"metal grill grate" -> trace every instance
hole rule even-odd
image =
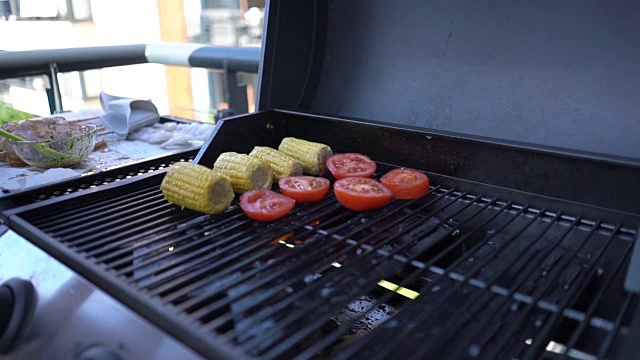
[[[551,355],[587,359],[615,355],[618,343],[628,330],[630,313],[637,305],[637,296],[624,292],[622,284],[637,224],[607,223],[585,213],[568,214],[468,192],[457,187],[433,186],[429,195],[419,200],[397,201],[377,211],[358,213],[344,209],[332,195],[317,204],[298,204],[292,214],[274,223],[265,224],[247,220],[235,202],[223,215],[212,216],[184,210],[165,202],[158,187],[161,177],[153,174],[134,187],[114,187],[97,196],[66,199],[63,212],[59,203],[18,213],[24,230],[31,228],[35,242],[56,243],[76,255],[67,262],[89,261],[97,276],[113,286],[133,290],[135,297],[120,299],[131,306],[153,303],[165,308],[168,320],[232,345],[248,356],[264,358],[423,358],[432,356],[439,358],[537,358]],[[380,163],[380,174],[391,168]],[[184,340],[178,329],[172,335]]]

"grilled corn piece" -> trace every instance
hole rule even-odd
[[[204,166],[188,162],[180,162],[173,165],[166,174],[161,184],[161,189],[163,194],[168,201],[177,205],[201,212],[205,213],[218,214],[224,212],[233,200],[234,196],[230,181],[228,177]]]
[[[318,176],[326,172],[326,161],[328,157],[332,155],[332,151],[330,147],[324,144],[312,142],[292,137],[287,137],[282,140],[278,150],[288,155],[301,162],[303,167],[303,172],[306,174]]]
[[[230,180],[233,190],[238,193],[243,193],[250,190],[261,188],[271,188],[273,180],[273,173],[269,165],[258,159],[249,155],[232,152],[225,152],[220,155],[214,164],[214,169],[219,172],[228,176]]]
[[[302,175],[303,169],[301,163],[295,159],[275,149],[268,147],[256,146],[249,154],[249,155],[259,159],[269,165],[273,172],[274,180],[279,180],[284,177]]]

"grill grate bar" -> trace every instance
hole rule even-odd
[[[217,242],[211,242],[211,240],[227,233],[249,223],[248,220],[235,226],[215,231],[196,241],[191,241],[175,250],[163,252],[143,260],[137,259],[138,263],[125,267],[117,272],[120,276],[133,274],[133,272],[157,262],[172,257],[178,257],[179,255],[186,254],[184,256],[161,266],[149,270],[146,274],[160,273],[172,266],[183,262],[221,246],[226,246],[217,250],[217,253],[226,253],[241,248],[251,240],[251,233],[248,231],[242,231],[221,239]],[[255,244],[247,248],[245,248],[240,252],[245,253],[250,253],[262,244]],[[178,241],[193,239],[192,233],[178,237]],[[135,275],[131,281],[133,283],[145,277],[144,275]],[[234,241],[240,237],[242,237],[239,241]]]
[[[414,266],[418,268],[426,268],[435,274],[440,275],[445,275],[445,270],[439,267],[433,265],[449,254],[455,247],[460,245],[461,241],[453,244],[430,259],[427,263],[413,259],[396,259],[400,261],[409,262]],[[512,207],[518,210],[514,217],[513,217],[496,231],[495,234],[497,234],[529,209],[529,207],[519,207],[509,202],[505,205],[505,209]],[[455,260],[455,262],[448,267],[452,268],[466,260],[466,256]],[[485,283],[481,281],[475,281],[473,284],[481,288],[487,287]],[[454,279],[462,276],[451,272],[450,275]],[[478,244],[468,253],[473,253],[473,250],[485,244]]]
[[[551,254],[562,242],[578,223],[580,219],[576,219],[567,229],[563,235],[549,248],[545,252],[535,255],[538,259],[536,263],[526,275],[522,275],[512,287],[502,294],[502,297],[492,311],[485,315],[485,320],[475,327],[477,330],[468,335],[464,340],[460,340],[460,344],[471,344],[473,340],[479,336],[481,332],[484,332],[484,342],[473,342],[477,349],[482,349],[486,344],[494,335],[494,333],[487,333],[486,329],[491,321],[497,319],[503,319],[502,314],[497,314],[497,312],[506,312],[512,310],[505,305],[512,299],[522,302],[523,298],[516,292],[536,270],[539,270],[539,266],[549,254]],[[467,311],[464,320],[468,320],[484,308],[489,308],[489,304],[493,301],[491,292],[486,292],[474,304],[472,310]],[[461,355],[462,351],[467,349],[461,345],[457,350],[448,354],[449,358],[454,358]],[[447,324],[446,327],[449,331],[449,334],[463,325],[462,321],[459,321],[454,325]],[[538,242],[547,231],[548,232],[558,218],[557,216],[533,243]],[[495,353],[484,354],[486,358],[491,358],[498,355]],[[490,287],[500,278],[496,277]],[[501,347],[497,346],[493,350],[494,352]],[[524,302],[531,305],[534,301]],[[523,268],[520,268],[515,271],[520,272]],[[530,265],[525,263],[522,267]],[[500,328],[494,328],[496,332]],[[511,264],[509,268],[517,263]]]
[[[307,259],[307,263],[298,263],[294,269],[289,269],[289,271],[299,268],[303,269],[308,268],[315,269],[307,272],[314,273],[320,273],[334,261],[328,259],[327,256],[322,256],[322,251],[317,251],[315,248],[312,253],[318,256]],[[287,280],[278,286],[271,289],[264,294],[260,298],[252,297],[250,303],[245,307],[248,309],[258,304],[262,301],[269,298],[273,294],[291,285],[298,280],[294,277],[289,277]],[[332,255],[336,259],[354,249],[354,245],[343,249]],[[191,314],[196,317],[203,315],[206,312],[216,310],[212,306],[216,304],[212,304],[202,309],[198,314]],[[350,232],[347,236],[352,236],[368,225],[362,224]],[[421,206],[423,208],[433,204],[443,199],[445,197],[439,197]],[[216,327],[219,321],[215,321],[205,324],[207,329]],[[393,211],[388,213],[387,217],[391,216],[411,203],[407,203],[402,207],[398,208]],[[300,297],[306,294],[300,291],[298,294],[293,296],[290,302],[294,301],[296,296]],[[390,227],[408,217],[406,216],[386,226]],[[321,250],[335,246],[335,244],[327,244]],[[307,293],[315,289],[313,286],[306,289]],[[349,223],[345,223],[338,228],[348,227]],[[340,229],[333,229],[331,237],[335,236],[335,232]],[[366,241],[372,237],[370,236],[361,240],[360,242]],[[456,200],[444,206],[443,208],[449,206]],[[255,290],[256,286],[251,286],[251,291]],[[452,189],[446,193],[453,193]],[[357,216],[364,216],[363,213]],[[462,194],[456,198],[462,197]],[[321,255],[320,259],[316,258]],[[315,281],[319,284],[322,282]],[[273,314],[266,314],[269,316]],[[277,311],[274,307],[273,310]]]
[[[624,318],[627,313],[632,301],[633,295],[632,293],[626,293],[625,299],[620,311],[619,311],[614,323],[614,329],[612,330],[612,334],[618,334],[619,332]],[[614,336],[607,336],[604,340],[597,355],[598,359],[604,359],[606,355],[611,351],[611,345],[613,344]]]
[[[375,356],[379,358],[384,358],[390,354],[393,350],[402,345],[402,343],[407,338],[413,330],[413,326],[406,326],[403,331],[385,344],[384,349],[378,349]],[[419,315],[416,319],[416,325],[427,320],[433,314],[436,306],[426,309],[421,306],[424,301],[422,298],[411,304],[413,308],[420,308]],[[545,211],[538,211],[534,218],[530,220],[516,233],[510,236],[509,240],[504,247],[501,247],[498,252],[499,253],[508,248],[507,243],[508,245],[527,229],[538,219],[539,219]],[[513,221],[517,219],[529,209],[526,205],[519,213],[512,218],[510,222],[504,225],[500,230],[493,233],[491,238],[493,238],[508,226]],[[475,254],[484,244],[480,242],[473,252],[468,252],[466,256],[459,258],[456,263],[451,266],[456,266]],[[483,262],[477,263],[471,272],[470,278],[483,268],[486,264],[490,262],[493,258],[486,258]],[[449,298],[442,294],[437,299],[437,305]],[[436,285],[436,281],[427,286],[426,290],[432,290]],[[465,282],[461,282],[456,285],[461,286]],[[457,287],[450,292],[453,293]],[[451,277],[449,276],[443,278],[446,279]]]
[[[253,253],[251,257],[246,258],[237,262],[233,262],[230,266],[224,266],[230,261],[219,253],[213,253],[203,256],[196,262],[191,263],[190,269],[182,270],[174,268],[173,272],[169,271],[164,275],[164,278],[176,277],[176,273],[182,273],[179,275],[190,277],[194,276],[194,273],[206,273],[218,268],[222,268],[221,272],[216,273],[215,278],[223,278],[222,273],[228,274],[237,269],[259,261],[259,258],[265,257],[278,251],[278,247],[273,247],[258,251]],[[179,305],[179,308],[187,310],[192,305],[186,302]],[[159,277],[153,285],[160,286],[163,282],[163,277]],[[250,250],[257,249],[265,244],[259,243]],[[209,283],[215,283],[214,278],[207,278]],[[172,298],[178,298],[178,294],[172,294]],[[184,260],[180,258],[180,262],[173,263],[172,265],[178,264]],[[216,286],[217,291],[221,290],[221,287]],[[188,256],[183,259],[188,259]],[[209,262],[214,261],[213,264]]]
[[[541,263],[554,251],[560,246],[565,239],[574,229],[580,223],[580,218],[576,218],[561,236],[544,252],[537,255],[538,259],[527,274],[520,277],[518,281],[503,293],[504,298],[496,307],[494,311],[487,315],[485,322],[477,326],[477,331],[470,335],[468,341],[462,341],[462,343],[467,344],[471,342],[487,325],[491,319],[500,318],[495,312],[502,310],[509,309],[507,308],[501,309],[501,307],[505,307],[507,302],[512,299],[531,306],[536,302],[528,295],[518,293],[517,291],[535,271],[539,270]],[[480,302],[481,306],[474,306],[473,314],[484,306],[487,306],[487,302],[492,299],[485,295]],[[493,352],[486,355],[487,359],[497,355],[496,351],[504,345],[502,341],[506,338],[502,338],[497,345],[493,348]],[[554,312],[559,311],[559,307],[551,307],[544,310]],[[476,344],[481,348],[485,344]],[[545,229],[545,233],[551,228]]]
[[[254,246],[249,251],[235,252],[230,256],[226,256],[216,263],[209,265],[215,267],[219,267],[228,263],[237,264],[242,258],[253,250],[261,246],[266,245],[262,242],[256,242],[254,237],[248,236],[243,240],[247,242],[255,242]],[[206,292],[183,303],[176,307],[176,310],[183,311],[200,303],[206,301],[213,295],[217,294],[217,291],[213,293]],[[269,241],[280,238],[286,235],[290,232],[290,228],[287,228],[278,232],[272,232],[265,236]],[[198,284],[197,288],[193,289],[194,290],[205,287],[208,283],[215,282],[218,278],[222,278],[229,273],[227,272],[220,274],[216,274],[216,277],[212,278],[208,278],[206,282]],[[174,302],[179,297],[185,295],[183,290],[178,293],[174,293],[169,296],[162,299],[167,302]],[[284,226],[279,226],[276,224],[272,229],[277,229]],[[260,257],[252,257],[255,262]],[[289,222],[285,219],[281,225]],[[302,228],[302,225],[294,225],[298,228]],[[276,249],[276,247],[272,247],[269,249]]]
[[[479,299],[475,300],[471,308],[466,311],[463,316],[448,323],[444,326],[445,332],[439,335],[437,339],[431,346],[423,347],[416,352],[413,358],[416,359],[428,352],[441,347],[446,340],[463,325],[480,311],[488,309],[489,305],[493,298],[492,292],[488,291],[483,293]],[[515,292],[526,280],[529,276],[520,276],[516,284],[512,286],[508,293],[503,295],[499,304],[495,306],[493,311],[508,309],[504,304],[508,303]],[[459,344],[468,344],[477,336],[480,331],[487,333],[486,329],[491,321],[495,319],[494,314],[492,313],[486,315],[484,322],[477,326],[479,330],[471,335],[469,339],[459,340]],[[544,229],[539,232],[538,236],[532,240],[530,244],[534,244],[542,238],[552,227],[561,215],[557,213]],[[526,229],[536,221],[545,211],[541,211],[532,221],[509,241],[510,245],[523,234]],[[459,282],[447,296],[443,296],[441,302],[448,300],[452,295],[466,284],[465,280]],[[488,259],[476,268],[468,278],[472,278],[493,259]],[[447,356],[455,359],[465,349],[462,345],[455,350],[450,352]],[[514,272],[521,272],[529,263],[521,262],[519,267],[514,268]],[[486,285],[490,288],[499,280],[500,276],[498,275]],[[502,273],[506,273],[518,264],[517,260],[508,266]],[[515,257],[520,258],[528,251],[527,247]],[[547,251],[550,253],[562,241],[557,241],[555,245]],[[500,252],[505,251],[510,247],[506,244]],[[571,228],[560,238],[562,239],[569,233]],[[535,271],[536,267],[533,267],[531,272]],[[482,348],[482,344],[477,344]],[[490,355],[486,358],[492,358]]]
[[[171,293],[171,298],[177,299],[190,293],[207,284],[214,284],[221,281],[220,286],[216,286],[216,291],[221,292],[235,285],[239,284],[242,280],[234,277],[234,282],[228,282],[224,283],[225,276],[229,276],[243,268],[260,261],[260,260],[281,250],[278,247],[274,246],[261,252],[259,257],[248,257],[229,266],[224,266],[226,262],[225,259],[218,259],[220,254],[214,253],[203,257],[193,264],[193,270],[183,271],[178,276],[172,272],[168,272],[164,275],[159,277],[152,283],[146,286],[145,289],[157,288],[148,292],[155,296],[162,296],[162,293],[171,288],[180,288],[177,292]],[[197,281],[198,278],[213,272],[218,269],[213,276],[204,278],[194,286],[186,286],[181,289],[179,284],[187,284]],[[247,278],[263,270],[259,267],[254,267],[252,270],[242,276]],[[276,276],[270,273],[267,277],[260,278],[263,282]],[[179,307],[187,309],[195,303],[185,303]]]
[[[499,326],[489,326],[492,320],[503,318],[496,312],[502,312],[511,311],[507,304],[511,299],[516,291],[538,267],[533,267],[525,276],[521,276],[508,293],[504,295],[497,305],[488,313],[489,306],[493,299],[492,292],[485,292],[479,299],[475,300],[472,308],[468,310],[459,318],[454,318],[453,323],[449,322],[444,327],[445,331],[441,334],[439,334],[435,342],[431,347],[425,346],[421,347],[412,358],[418,359],[430,350],[433,351],[443,345],[444,341],[448,338],[469,320],[484,310],[485,320],[477,326],[477,330],[465,339],[458,338],[459,344],[474,344],[478,350],[482,348],[500,328]],[[455,350],[448,353],[448,358],[453,359],[457,358],[467,348],[463,346],[458,346]],[[556,216],[553,221],[541,233],[531,244],[534,244],[541,239],[544,234],[549,230],[558,217]],[[472,342],[479,336],[485,337],[485,343]],[[558,241],[546,254],[550,254],[561,241]],[[490,288],[500,277],[500,274],[489,284]],[[490,359],[498,354],[490,354],[485,357]],[[486,328],[491,328],[496,332],[488,332]],[[514,263],[507,268],[513,270]],[[571,231],[568,229],[562,239]],[[465,282],[461,282],[456,288],[457,289]],[[519,268],[516,272],[520,272],[523,269]],[[497,345],[494,349],[500,349]],[[521,265],[525,267],[527,263]],[[541,259],[546,258],[542,255]]]
[[[115,262],[118,264],[124,262],[132,262],[132,264],[116,271],[119,276],[130,274],[143,268],[170,257],[174,257],[178,258],[180,254],[188,254],[184,256],[159,267],[155,267],[147,273],[163,272],[168,267],[183,261],[186,258],[192,258],[195,253],[199,253],[232,243],[237,238],[247,233],[247,230],[233,234],[226,238],[221,239],[219,242],[211,242],[212,239],[220,237],[249,223],[248,219],[242,222],[226,228],[206,231],[205,236],[197,240],[194,240],[194,234],[188,233],[176,238],[172,243],[181,245],[174,250],[164,251],[158,254],[158,246],[150,249],[146,249],[139,254],[135,254],[125,259]],[[138,281],[146,275],[136,275],[132,281]],[[238,245],[233,245],[220,251],[238,247]],[[149,257],[145,258],[146,255],[152,255]],[[184,240],[186,243],[181,244]]]
[[[108,253],[97,259],[97,261],[105,263],[111,268],[117,268],[132,262],[137,257],[133,255],[122,257],[122,254],[131,253],[151,244],[155,244],[153,248],[146,252],[142,252],[141,255],[167,248],[174,244],[190,237],[176,238],[172,236],[185,232],[185,227],[180,225],[187,225],[194,226],[208,220],[208,216],[200,216],[185,223],[179,220],[165,224],[164,228],[169,229],[165,232],[157,236],[154,228],[146,232],[139,233],[139,236],[129,239],[125,239],[122,245],[131,244],[136,244],[111,253]],[[202,229],[208,231],[213,229],[218,226],[223,226],[230,222],[239,218],[239,214],[222,220],[214,226],[209,226]],[[194,214],[190,211],[181,211],[180,214]]]
[[[76,248],[80,251],[85,252],[86,256],[93,258],[98,263],[105,263],[122,256],[134,250],[139,246],[155,241],[160,237],[156,234],[172,233],[176,223],[181,223],[193,217],[192,211],[182,211],[178,213],[172,212],[166,216],[160,217],[140,227],[133,227],[121,234],[115,234],[98,241]],[[126,245],[137,242],[137,246],[126,247]]]
[[[211,271],[220,265],[218,262],[201,268],[194,272],[182,277],[169,282],[160,283],[161,279],[155,284],[150,284],[146,289],[154,296],[159,296],[163,293],[168,292],[173,288],[180,288],[172,293],[170,297],[164,298],[168,302],[172,302],[177,298],[185,295],[191,292],[201,289],[210,283],[214,283],[219,281],[224,277],[250,263],[261,259],[248,258],[223,269],[211,277],[195,281],[194,279]],[[239,283],[253,274],[258,272],[259,269],[255,269],[249,273],[243,274],[242,278],[235,279]],[[294,252],[289,252],[289,257],[276,259],[275,262],[280,263],[295,256]],[[347,213],[342,213],[336,218],[341,219],[351,215]],[[219,287],[220,291],[225,291],[228,287]],[[301,228],[309,230],[306,225]],[[329,213],[334,209],[329,209]]]
[[[345,328],[350,328],[359,321],[370,313],[370,310],[354,318],[343,326],[326,335],[318,342],[297,356],[296,359],[306,359],[311,358],[320,351],[339,339]],[[451,244],[444,250],[439,253],[440,256],[453,250],[471,236],[494,220],[506,210],[510,209],[512,204],[509,202],[504,204],[498,211]],[[398,282],[400,287],[405,287],[409,286],[420,277],[424,275],[425,271],[432,269],[431,265],[426,264],[416,268],[418,269],[407,276],[407,277]],[[396,295],[392,292],[386,292],[379,299],[379,303],[385,303],[391,300]],[[494,200],[482,209],[469,217],[468,221],[493,205],[501,202]],[[437,258],[432,258],[429,264],[436,262]]]
[[[232,267],[226,268],[221,273],[217,273],[215,278],[210,278],[204,279],[192,286],[190,286],[176,294],[172,294],[173,298],[184,295],[189,292],[193,291],[209,283],[218,281],[220,277],[227,275],[238,268],[237,265],[242,263],[235,263]],[[238,279],[234,279],[234,283],[225,284],[216,288],[216,293],[224,291],[234,286],[242,283],[253,275],[259,271],[256,269],[244,274]],[[252,289],[246,288],[233,297],[235,298],[227,297],[206,306],[210,309],[216,309],[229,304],[236,298],[243,295]],[[266,276],[261,276],[256,283],[252,284],[255,287],[274,279],[283,274],[287,268],[282,268]],[[192,306],[204,301],[215,295],[215,293],[209,293],[202,298],[193,298],[188,305]],[[290,251],[285,257],[276,259],[276,262],[269,263],[272,267],[281,260],[287,260],[288,257],[294,258],[294,252]],[[343,213],[336,218],[351,216],[351,213]],[[364,216],[360,214],[353,219],[361,218]],[[309,230],[308,225],[304,225],[302,228]],[[222,322],[227,321],[227,317],[223,317]],[[331,244],[326,248],[333,246]]]
[[[327,255],[313,262],[309,261],[309,268],[308,273],[318,273],[323,271],[330,267],[330,263],[349,251],[356,248],[352,246],[332,255],[334,259],[329,259]],[[267,294],[263,294],[261,298],[253,297],[247,307],[248,308],[255,306],[265,299],[266,299],[274,293],[273,291],[268,291]],[[315,281],[313,285],[304,289],[307,294],[312,290],[319,290],[328,277],[324,277],[319,280]],[[298,280],[294,277],[290,277],[286,279],[285,283],[278,287],[280,290],[296,282]],[[305,294],[300,292],[287,299],[293,301]],[[359,232],[363,225],[359,225],[356,229],[351,231],[347,236],[349,236]],[[209,329],[215,328],[216,323],[219,320],[215,320],[214,322],[207,324],[206,328]],[[429,203],[434,203],[444,198],[440,197]],[[366,241],[370,236],[360,241],[362,242]],[[451,204],[447,204],[442,207],[446,207]],[[337,235],[331,234],[331,238]],[[254,317],[254,321],[260,318]],[[268,314],[264,314],[264,310],[262,315],[270,315]],[[280,309],[273,309],[276,310],[281,310],[282,305]],[[462,194],[457,197],[464,196]],[[452,193],[450,191],[446,193]],[[423,207],[428,205],[427,203]],[[392,224],[388,226],[394,226]],[[340,240],[342,237],[338,237]],[[314,253],[318,253],[316,250]],[[244,332],[242,334],[247,335]]]
[[[373,271],[374,269],[379,268],[379,264],[370,262],[368,256],[376,255],[380,255],[378,251],[385,245],[401,235],[397,234],[389,240],[377,245],[364,256],[360,257],[351,263],[342,267],[339,271],[350,271],[361,277],[356,283],[368,285],[374,287],[381,278],[393,273],[389,269],[385,269],[384,275],[381,274],[380,269]],[[262,356],[266,358],[273,358],[277,357],[290,346],[301,340],[322,325],[322,319],[318,319],[311,324],[307,324],[305,328],[297,331],[283,342],[277,345]],[[274,331],[280,331],[288,326],[293,322],[308,314],[310,309],[325,301],[322,296],[315,301],[314,305],[302,309],[293,314],[289,313],[286,319],[278,324],[278,328],[274,328]],[[339,285],[334,287],[331,293],[343,293],[354,292],[352,282],[347,281]],[[384,256],[388,257],[407,249],[413,244],[407,243],[396,248]],[[329,282],[334,279],[327,277],[316,281],[317,285],[315,286],[319,291]],[[451,216],[452,217],[462,212],[469,207],[482,199],[478,196],[461,209]],[[246,347],[251,348],[260,346],[260,338],[255,338],[245,344]],[[448,232],[447,237],[457,230],[461,225],[452,229]],[[345,301],[339,309],[347,305],[350,299],[345,296]],[[438,224],[434,224],[434,228],[445,223],[445,220],[439,220]],[[478,213],[488,208],[488,206],[483,206],[478,212],[470,217],[474,217]],[[444,207],[429,214],[431,216],[444,210]],[[304,291],[317,292],[317,290],[310,286],[310,287]],[[402,267],[406,264],[401,262],[394,267]],[[417,226],[422,221],[418,220],[415,224]],[[363,268],[360,271],[356,271],[357,267]],[[266,312],[268,316],[273,315]],[[361,288],[356,290],[361,292]],[[453,202],[446,205],[450,206]],[[495,200],[490,202],[491,205]]]
[[[632,247],[631,243],[624,251],[622,258],[622,261],[618,262],[612,270],[607,275],[603,281],[604,286],[599,288],[585,314],[585,318],[581,321],[569,340],[566,344],[566,350],[562,355],[561,359],[567,359],[569,356],[569,350],[574,348],[578,340],[588,325],[591,318],[606,290],[608,290],[611,284],[613,279],[623,267],[622,265],[627,263],[630,257]],[[609,336],[613,338],[615,336],[615,332],[611,332]]]
[[[501,338],[495,346],[491,354],[498,354],[501,349],[506,345],[508,336],[512,336],[517,331],[518,327],[534,308],[535,305],[546,310],[554,310],[550,313],[555,317],[562,312],[558,310],[565,307],[557,304],[551,309],[542,305],[545,303],[542,299],[545,294],[555,283],[554,278],[549,279],[536,296],[534,296],[531,302],[527,303],[522,311],[507,329],[505,336]],[[583,241],[578,249],[570,252],[570,257],[562,260],[562,265],[557,271],[566,270],[579,253],[582,248],[587,244],[589,240],[602,224],[598,221],[593,226]],[[532,355],[540,352],[540,348],[532,347],[529,353]],[[546,325],[544,329],[538,333],[546,335],[549,329]],[[567,296],[567,303],[574,296]],[[544,341],[537,341],[538,344],[542,345]],[[587,274],[587,271],[582,271],[581,275]],[[580,281],[573,281],[577,284],[580,284]],[[613,232],[612,238],[616,235]],[[537,343],[533,341],[532,345]],[[604,253],[604,248],[601,252]]]
[[[118,213],[122,208],[122,203],[128,204],[139,203],[141,199],[145,202],[148,198],[158,191],[152,188],[144,188],[144,189],[124,195],[102,200],[94,200],[94,204],[80,204],[72,207],[58,214],[42,218],[41,222],[35,221],[35,225],[44,229],[49,232],[54,232],[67,227],[71,227],[77,224],[85,224],[87,220],[104,217],[105,214]]]
[[[331,233],[334,233],[344,228],[349,226],[349,222],[346,222],[332,229]],[[208,297],[202,297],[199,299],[193,299],[190,305],[195,305],[201,302],[205,301],[209,299]],[[352,219],[352,222],[356,222],[361,219],[363,219],[365,215],[362,213],[356,215],[356,217]],[[304,225],[304,228],[308,230],[316,231],[316,229],[312,227],[310,228],[306,227],[309,225]],[[364,225],[357,228],[356,230],[352,231],[353,234],[357,233]],[[428,203],[431,204],[441,199],[440,197],[435,200]],[[324,232],[324,235],[328,235],[327,233],[321,230],[317,230],[318,233]],[[401,209],[397,209],[393,211],[395,212],[399,211]],[[448,193],[454,192],[451,189]],[[345,214],[353,214],[349,212]],[[271,264],[272,266],[275,264]]]
[[[136,203],[122,207],[127,209],[118,214],[114,214],[102,217],[93,221],[88,221],[76,227],[72,227],[60,232],[51,232],[52,236],[61,238],[64,237],[66,243],[70,246],[75,247],[91,241],[97,237],[104,236],[104,233],[112,233],[116,230],[114,225],[120,224],[120,229],[123,225],[130,226],[130,218],[136,218],[148,215],[153,215],[154,212],[162,210],[167,211],[171,209],[171,205],[160,197],[155,197],[145,202]],[[103,233],[98,232],[103,231]]]
[[[119,244],[129,242],[126,236],[132,236],[139,235],[142,230],[157,231],[157,226],[161,227],[168,221],[175,221],[174,213],[171,208],[163,207],[154,212],[147,212],[148,216],[142,217],[128,224],[120,225],[112,229],[115,231],[105,231],[99,232],[89,238],[87,237],[84,242],[75,242],[79,245],[73,247],[76,251],[84,253],[91,258],[92,254],[100,254],[107,251],[116,249]],[[176,216],[180,219],[184,219],[186,217]]]
[[[158,207],[149,209],[136,213],[135,220],[129,220],[129,223],[125,220],[118,222],[107,223],[93,228],[90,227],[75,234],[71,238],[76,239],[71,241],[65,241],[69,247],[76,249],[82,248],[86,251],[90,250],[94,248],[93,243],[96,239],[102,239],[117,232],[124,231],[128,231],[132,226],[148,224],[148,223],[171,213],[171,207],[167,205],[165,205]]]
[[[595,259],[587,268],[582,270],[575,281],[573,283],[577,284],[571,292],[570,295],[565,296],[561,301],[559,306],[563,308],[567,307],[579,291],[586,277],[596,275],[592,271],[595,265],[600,259],[615,238],[620,226],[618,225],[609,238],[606,244],[598,253]],[[560,312],[556,312],[551,315],[551,319],[547,321],[542,330],[542,334],[548,334],[554,325],[560,317],[561,313]],[[525,359],[532,359],[533,354],[541,352],[546,344],[546,341],[534,341],[532,345],[532,350]],[[571,261],[578,254],[577,250],[573,255]],[[582,245],[586,245],[586,240]],[[527,309],[526,313],[530,312]],[[596,226],[599,227],[600,223]]]
[[[436,274],[442,275],[446,272],[443,269],[435,270],[433,264],[449,253],[478,231],[482,230],[487,225],[497,218],[504,211],[514,206],[509,201],[502,209],[480,226],[479,226],[456,241],[432,258],[425,264],[421,264],[420,269],[426,269]],[[339,356],[338,359],[346,359],[362,349],[363,343],[357,343],[348,350]],[[527,207],[520,207],[517,213],[508,221],[499,228],[495,233],[499,233],[521,215],[526,211]],[[474,253],[484,245],[483,242],[479,242],[472,247],[469,251],[469,253]],[[453,268],[463,261],[460,257],[449,266]],[[405,281],[401,282],[401,285],[406,286],[415,279],[410,277],[409,281]],[[476,283],[479,287],[484,288],[484,284],[482,281],[480,284]],[[430,289],[430,285],[423,289],[423,292]],[[419,272],[415,276],[416,278],[423,273]],[[380,331],[376,329],[372,332]]]

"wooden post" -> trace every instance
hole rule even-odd
[[[192,87],[190,68],[186,67],[165,65],[166,72],[170,114],[188,119],[194,119]],[[157,0],[159,13],[161,36],[162,41],[167,42],[187,42],[186,23],[183,0]]]

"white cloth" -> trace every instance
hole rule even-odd
[[[167,122],[165,123],[159,123],[149,127],[145,127],[130,133],[128,140],[140,140],[152,144],[157,144],[164,149],[179,148],[195,146],[200,146],[204,144],[211,134],[214,128],[214,124],[198,123],[183,123],[179,124],[174,122]]]
[[[129,133],[147,126],[153,125],[159,121],[159,115],[156,106],[150,101],[127,98],[111,95],[101,92],[100,97],[101,107],[105,113],[101,118],[105,126],[113,131],[119,137],[123,139],[127,137]]]

